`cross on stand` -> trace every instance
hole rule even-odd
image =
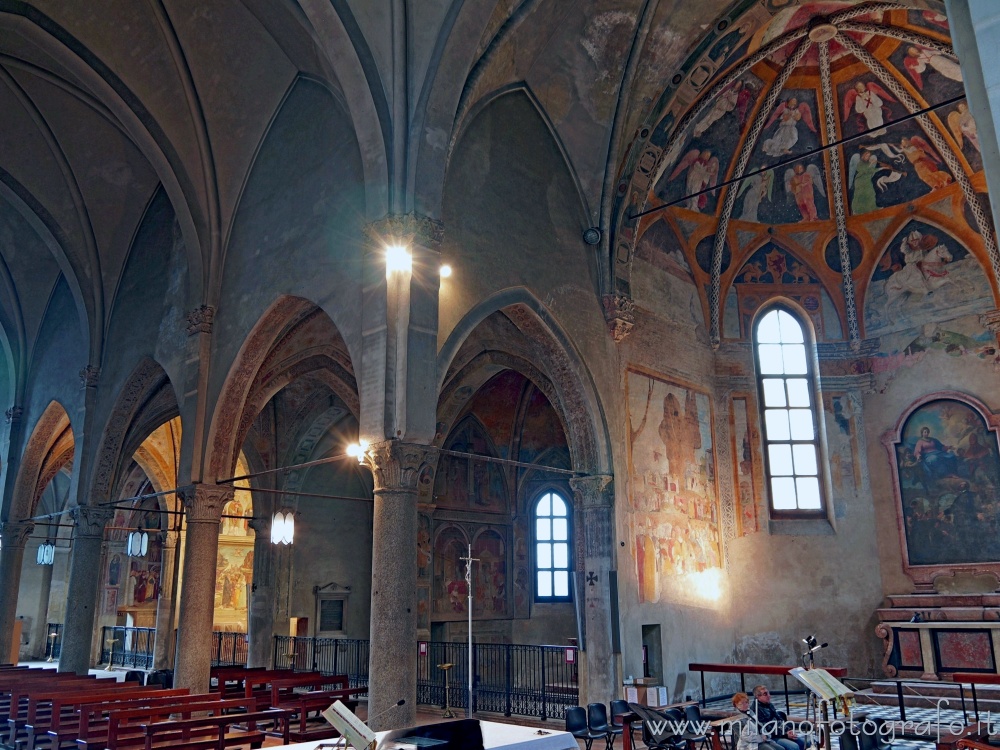
[[[473,558],[471,544],[469,544],[467,556],[458,559],[466,563],[465,579],[467,586],[468,638],[468,694],[467,717],[471,718],[472,714],[473,698],[473,649],[472,626],[472,606],[473,602],[472,579],[472,563],[481,561],[477,558]]]

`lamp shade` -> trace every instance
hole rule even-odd
[[[36,563],[39,565],[52,565],[54,561],[54,543],[47,541],[39,545],[36,556]]]
[[[288,545],[293,542],[294,534],[294,512],[290,510],[286,511],[279,511],[275,513],[272,519],[271,532],[271,542],[274,544],[283,544]]]
[[[149,534],[140,529],[129,533],[127,543],[127,555],[131,557],[141,557],[146,555],[148,550]]]

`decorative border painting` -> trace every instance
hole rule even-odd
[[[759,531],[759,510],[756,498],[762,497],[761,481],[762,475],[761,471],[762,463],[757,447],[759,443],[759,434],[750,403],[749,393],[737,393],[731,397],[730,427],[737,514],[737,536],[745,536]]]
[[[920,589],[929,590],[938,576],[959,571],[974,573],[992,572],[1000,574],[1000,475],[1000,447],[997,436],[998,418],[975,398],[952,390],[929,395],[912,404],[901,416],[895,429],[886,433],[882,438],[892,469],[904,570]]]

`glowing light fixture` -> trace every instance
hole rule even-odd
[[[347,455],[357,458],[359,464],[363,464],[369,445],[368,441],[361,439],[356,443],[349,444],[346,450]]]
[[[293,542],[294,534],[294,512],[290,510],[283,511],[277,511],[272,518],[271,531],[271,540],[272,544],[280,544],[289,545]]]
[[[443,264],[439,270],[440,276],[443,278],[447,278],[451,277],[452,273],[452,267],[447,264]]]
[[[387,278],[394,272],[408,272],[412,270],[412,256],[405,246],[386,246],[386,270]]]
[[[45,542],[39,545],[36,557],[36,563],[39,565],[53,565],[54,561],[54,545],[51,541],[47,540]]]
[[[127,546],[126,550],[129,557],[142,557],[146,555],[148,550],[149,538],[149,534],[140,528],[135,531],[129,533],[127,541]]]

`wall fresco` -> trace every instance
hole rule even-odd
[[[495,463],[474,459],[464,456],[441,455],[439,462],[434,488],[434,501],[439,507],[500,513],[507,509],[508,499],[506,481],[501,467]],[[488,456],[497,456],[497,450],[480,422],[475,417],[469,416],[453,432],[445,446],[445,450]]]
[[[214,606],[214,629],[229,632],[246,632],[249,593],[253,578],[254,543],[255,535],[247,519],[253,516],[252,496],[245,490],[237,488],[233,498],[224,506],[219,535]]]
[[[707,570],[721,565],[715,459],[713,450],[712,407],[708,394],[690,386],[629,369],[627,376],[628,417],[630,434],[629,449],[629,520],[639,583],[640,602],[659,602],[666,577]]]
[[[892,238],[877,264],[865,299],[864,316],[866,334],[870,336],[904,328],[908,328],[987,309],[991,306],[991,291],[982,267],[963,245],[942,230],[918,220],[911,220]]]
[[[903,427],[900,443],[895,446],[899,494],[909,565],[1000,562],[1000,463],[996,434],[989,430],[983,416],[968,403],[952,399],[939,399],[923,404],[908,417]]]
[[[762,466],[758,448],[760,444],[760,435],[750,411],[750,405],[754,403],[747,394],[732,397],[731,410],[731,433],[733,441],[734,471],[734,479],[737,501],[737,532],[740,537],[759,532],[759,505],[757,499],[761,496],[760,487]]]
[[[467,612],[467,602],[468,588],[465,578],[465,563],[461,558],[468,556],[468,542],[464,533],[456,527],[450,526],[439,531],[434,547],[434,573],[432,585],[432,612],[439,616],[432,619],[457,619],[457,616],[465,616]]]

